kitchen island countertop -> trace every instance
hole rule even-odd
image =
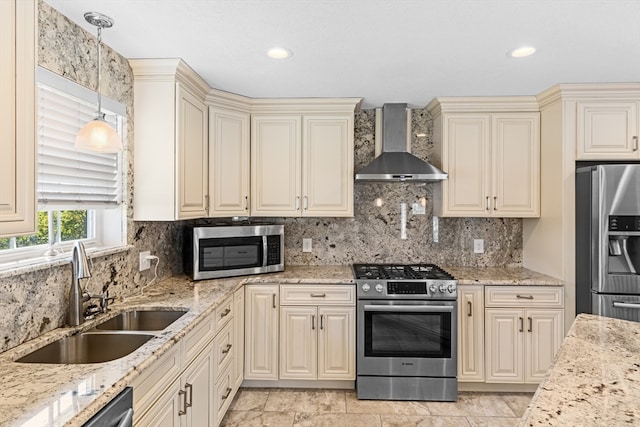
[[[640,323],[580,313],[575,320],[546,378],[539,386],[519,426],[607,426],[640,425]]]

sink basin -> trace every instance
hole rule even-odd
[[[94,329],[101,330],[136,331],[159,331],[164,329],[185,314],[188,311],[180,310],[173,310],[169,311],[157,310],[146,311],[138,310],[134,310],[119,314],[119,315],[100,324]]]
[[[129,334],[107,333],[100,334],[82,333],[57,340],[15,361],[25,363],[73,364],[103,363],[123,357],[131,353],[155,336],[148,334]]]

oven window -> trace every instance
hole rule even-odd
[[[431,313],[383,312],[365,312],[365,357],[403,357],[426,358],[451,358],[451,313]]]

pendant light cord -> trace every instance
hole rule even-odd
[[[98,26],[97,33],[97,38],[98,42],[97,47],[97,89],[98,105],[97,118],[104,120],[104,115],[101,110],[101,74],[100,70],[101,66],[101,36],[102,26]]]

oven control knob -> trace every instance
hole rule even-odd
[[[433,284],[429,286],[429,289],[432,294],[437,292],[438,289],[437,289],[436,285],[433,285]]]
[[[440,285],[439,287],[439,291],[442,293],[444,293],[448,290],[447,289],[445,285]]]
[[[451,293],[455,292],[456,289],[454,285],[451,284],[450,286],[449,284],[447,288],[449,293]]]
[[[375,286],[375,290],[379,293],[383,292],[383,290],[384,288],[382,284],[378,284]]]
[[[370,285],[366,283],[362,285],[361,288],[364,292],[368,292],[370,289]]]

